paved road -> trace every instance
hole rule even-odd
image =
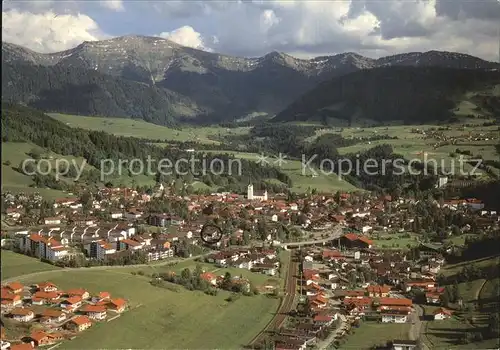
[[[340,238],[343,234],[342,227],[340,226],[336,226],[331,232],[331,233],[328,238],[317,240],[311,240],[298,242],[282,243],[281,242],[280,246],[292,247],[296,247],[305,245],[309,245],[327,243],[332,241],[332,240]]]
[[[166,265],[174,263],[179,263],[184,261],[195,260],[195,259],[209,255],[213,253],[213,251],[199,255],[187,258],[166,260],[157,263],[151,264],[124,265],[102,266],[85,267],[77,268],[64,268],[56,270],[42,271],[23,275],[2,280],[2,283],[6,283],[15,281],[19,281],[28,280],[38,276],[42,276],[46,274],[57,272],[82,271],[99,270],[121,269],[126,268],[153,267]]]
[[[420,343],[422,347],[422,350],[429,350],[429,349],[423,340],[424,335],[422,334],[425,329],[425,322],[427,322],[422,320],[424,313],[424,309],[419,305],[415,305],[415,311],[412,315],[412,322],[414,322],[411,327],[409,332],[409,336],[410,340],[419,340],[420,338]]]
[[[320,350],[326,350],[335,340],[338,333],[342,332],[342,331],[345,326],[347,322],[347,319],[345,315],[339,314],[339,317],[341,322],[337,328],[333,331],[331,333],[325,340],[321,341],[316,344],[316,348]]]

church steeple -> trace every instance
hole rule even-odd
[[[253,188],[253,184],[251,183],[249,183],[247,189],[247,199],[252,200],[254,199]]]

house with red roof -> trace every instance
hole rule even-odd
[[[54,284],[51,282],[50,282],[46,281],[48,282],[43,282],[37,285],[37,289],[38,291],[47,292],[54,292],[58,291],[58,287]]]
[[[355,248],[364,249],[370,249],[373,245],[373,241],[364,236],[360,236],[354,233],[348,233],[339,238],[340,244],[345,247],[353,249]]]
[[[374,303],[379,304],[382,309],[385,308],[389,308],[395,306],[413,307],[412,306],[413,304],[411,299],[403,298],[399,298],[381,297],[383,298],[378,298],[374,300]]]
[[[37,291],[32,296],[32,304],[37,305],[42,305],[48,303],[56,303],[60,298],[60,293],[56,292],[47,292]]]
[[[80,311],[85,314],[91,319],[97,320],[101,320],[105,319],[107,315],[106,311],[107,309],[105,305],[92,305],[86,304]]]
[[[387,297],[388,294],[391,289],[391,287],[387,285],[370,285],[366,287],[366,288],[368,295],[372,297]]]
[[[22,293],[24,288],[24,287],[21,283],[17,282],[11,282],[2,287],[15,294]]]
[[[444,320],[450,318],[452,315],[452,311],[441,307],[434,312],[434,320]]]
[[[63,335],[60,333],[50,333],[43,331],[35,331],[30,334],[29,338],[33,341],[36,347],[54,344],[55,343],[64,339]]]
[[[215,274],[208,272],[204,272],[206,273],[202,273],[200,276],[201,279],[204,280],[210,284],[215,286],[217,282],[217,278]]]
[[[2,309],[9,309],[15,307],[19,305],[22,305],[22,299],[21,295],[12,293],[6,289],[2,288],[1,293],[1,305]]]
[[[102,301],[106,301],[110,299],[111,298],[111,294],[108,292],[99,292],[98,294],[91,298],[93,303],[97,303]]]
[[[35,316],[35,314],[32,309],[28,308],[14,308],[14,309],[10,311],[10,314],[13,319],[19,322],[27,322],[32,321]]]
[[[332,250],[325,249],[322,253],[322,259],[325,261],[330,261],[335,260],[333,261],[340,260],[344,260],[345,258],[341,252],[337,250]]]
[[[25,343],[15,344],[10,346],[9,350],[30,350],[34,349],[34,342],[29,342],[31,343]]]
[[[70,311],[74,311],[80,307],[82,306],[83,299],[81,297],[77,296],[72,296],[61,302],[60,305],[63,308]]]
[[[327,326],[331,325],[333,323],[334,319],[333,317],[328,315],[324,315],[318,314],[313,318],[313,322],[320,325]]]
[[[40,313],[41,319],[40,318],[40,323],[49,325],[54,324],[56,324],[64,321],[67,317],[66,313],[60,310],[52,309],[48,308],[46,309]]]
[[[84,289],[78,288],[80,289],[73,289],[67,290],[65,294],[69,297],[75,297],[75,296],[79,297],[83,300],[89,299],[90,295],[90,293]]]
[[[65,324],[65,325],[67,329],[80,332],[85,330],[91,326],[92,324],[91,320],[86,316],[76,316]]]
[[[120,298],[116,298],[114,299],[110,299],[107,305],[109,309],[114,311],[120,313],[124,311],[127,305],[127,301],[124,299]]]

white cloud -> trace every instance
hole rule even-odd
[[[117,35],[134,33],[148,35],[164,30],[160,36],[190,47],[235,55],[256,56],[275,50],[300,54],[307,57],[352,51],[373,57],[411,51],[444,50],[460,51],[488,59],[497,59],[498,53],[497,27],[500,16],[500,3],[488,0],[483,1],[457,0],[452,3],[446,0],[392,0],[380,1],[362,0],[328,1],[251,0],[225,1],[144,1],[127,3],[127,11],[120,14],[105,11],[105,16],[94,17],[106,20],[106,27]],[[91,14],[102,6],[118,11],[123,11],[123,0],[93,1],[47,1],[55,13],[62,13],[69,16],[65,28],[57,28],[44,17],[47,10],[36,9],[20,2],[11,2],[10,8],[16,8],[25,17],[9,27],[10,40],[25,45],[33,45],[33,37],[42,42],[43,50],[56,47],[65,47],[70,43],[102,37]],[[166,20],[172,28],[179,28],[171,31],[162,28]],[[45,33],[49,27],[58,34]],[[75,28],[71,33],[68,28]]]
[[[106,36],[100,32],[98,24],[93,19],[86,15],[82,14],[57,14],[51,11],[42,13],[20,12],[16,10],[2,12],[2,40],[23,46],[39,52],[52,52],[65,50],[74,47],[84,41],[90,41],[102,39]]]
[[[203,38],[201,34],[192,27],[187,25],[169,32],[162,32],[157,36],[168,39],[172,41],[181,45],[202,50],[209,51],[213,50],[207,46],[207,40]],[[217,42],[217,37],[212,40],[213,43]]]
[[[103,0],[99,2],[101,6],[118,12],[123,11],[125,10],[123,2],[123,0]]]

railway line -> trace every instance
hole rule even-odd
[[[285,294],[281,303],[274,317],[262,331],[250,342],[249,347],[257,344],[263,340],[268,332],[275,330],[282,326],[286,318],[288,313],[292,310],[294,302],[297,283],[297,278],[296,276],[299,265],[297,262],[293,261],[293,254],[290,254],[290,260],[288,270],[286,275],[285,284]]]

